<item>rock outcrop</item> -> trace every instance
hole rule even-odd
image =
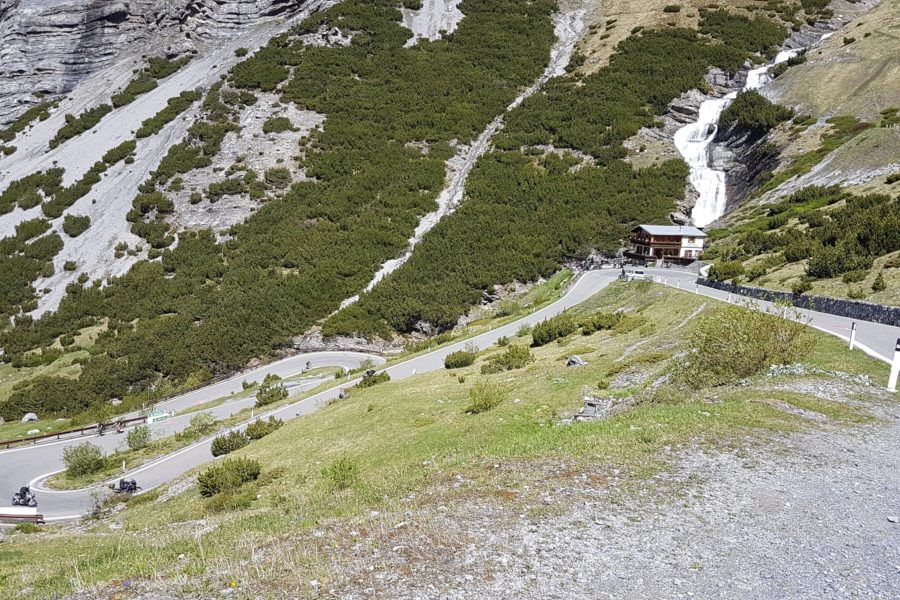
[[[207,40],[232,36],[264,19],[292,16],[307,4],[307,0],[4,0],[0,5],[0,124],[9,122],[39,100],[39,96],[54,96],[67,93],[84,77],[111,64],[125,55],[158,54],[178,55]]]

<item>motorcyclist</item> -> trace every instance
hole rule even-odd
[[[123,479],[125,478],[119,480],[118,485],[114,484],[109,484],[109,488],[115,492],[120,493],[134,493],[140,489],[135,479]]]
[[[37,507],[37,501],[35,495],[30,490],[29,486],[22,486],[19,491],[15,493],[12,500],[12,504],[15,506]]]

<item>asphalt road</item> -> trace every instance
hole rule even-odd
[[[587,272],[574,282],[561,299],[516,321],[479,335],[392,366],[386,370],[394,380],[443,368],[445,355],[473,344],[483,349],[492,345],[502,336],[513,337],[523,324],[535,324],[584,301],[604,288],[618,276],[619,270],[606,269]],[[301,355],[262,367],[168,401],[161,408],[178,410],[219,398],[240,390],[242,380],[261,380],[266,373],[274,372],[284,377],[301,371],[308,359],[313,367],[326,366],[356,367],[363,360],[373,356],[356,353],[333,352]],[[19,448],[0,452],[0,492],[8,497],[20,486],[62,469],[62,449],[68,445],[81,442],[82,438]],[[199,465],[213,460],[210,453],[211,437],[129,472],[126,476],[136,478],[144,490],[156,487]],[[83,513],[90,505],[90,489],[61,492],[37,489],[41,512],[50,520],[73,518]],[[870,323],[858,322],[857,341],[860,349],[888,363],[900,333],[900,328]],[[728,293],[694,285],[696,274],[668,269],[646,269],[647,273],[661,283],[720,300],[728,300]],[[327,390],[287,406],[259,415],[264,418],[271,415],[286,420],[311,413],[338,396],[339,386]],[[849,334],[852,320],[810,311],[799,311],[797,316],[816,328],[846,339]],[[122,443],[124,435],[108,434],[102,437],[91,436],[107,453]],[[156,424],[160,433],[171,433],[185,427],[190,415]],[[225,416],[248,405],[252,400],[246,399],[211,409],[218,416]],[[295,394],[317,385],[321,380],[312,380],[291,390]],[[766,310],[781,311],[767,302],[755,301],[756,305]],[[747,302],[744,298],[732,297],[733,302]],[[232,429],[244,428],[245,422]]]

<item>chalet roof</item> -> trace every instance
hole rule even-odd
[[[655,225],[641,224],[634,229],[634,231],[642,230],[651,235],[670,236],[695,237],[704,238],[708,236],[701,230],[692,226],[666,225]]]

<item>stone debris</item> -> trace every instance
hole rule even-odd
[[[327,28],[323,25],[317,32],[304,35],[300,37],[301,42],[305,45],[323,47],[348,47],[352,44],[353,33],[345,34],[337,27]]]
[[[573,355],[568,357],[566,363],[566,367],[579,366],[586,366],[588,363],[581,358],[581,357],[577,355]]]
[[[613,396],[599,397],[588,394],[584,394],[583,399],[584,405],[580,410],[571,417],[563,420],[558,424],[563,425],[569,425],[578,422],[603,420],[626,409],[634,404],[635,400],[633,397],[619,398]]]

